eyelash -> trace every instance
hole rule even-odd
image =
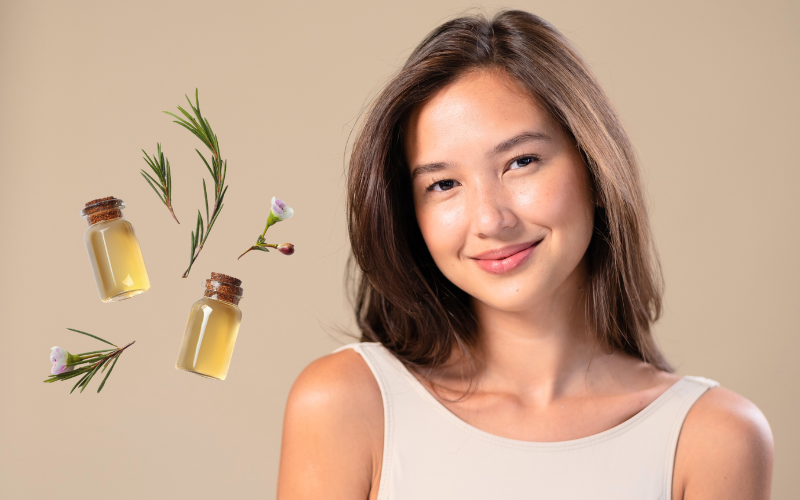
[[[525,165],[521,165],[520,168],[525,167],[533,163],[539,162],[542,159],[537,155],[525,154],[527,155],[522,155],[511,160],[510,165],[521,160],[527,159],[531,161]],[[426,189],[427,192],[433,191],[436,186],[442,183],[447,182],[456,182],[451,179],[445,179],[438,179],[433,181]],[[446,191],[453,188],[452,188],[441,190]]]
[[[527,155],[522,155],[513,159],[510,164],[512,164],[521,160],[526,159],[530,159],[531,161],[527,164],[522,166],[526,166],[531,163],[535,163],[540,161],[541,159],[538,155],[526,154]]]

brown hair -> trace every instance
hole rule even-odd
[[[469,71],[483,69],[502,70],[531,95],[574,137],[589,171],[592,188],[597,197],[594,233],[588,248],[587,318],[596,338],[606,349],[619,349],[668,372],[672,370],[652,338],[650,326],[660,316],[663,285],[657,256],[653,247],[637,162],[630,142],[606,95],[570,42],[545,20],[523,11],[503,11],[490,20],[482,16],[464,16],[440,25],[419,45],[373,103],[354,142],[348,178],[348,225],[354,261],[361,273],[353,267],[355,313],[364,341],[378,341],[407,364],[433,368],[446,362],[455,346],[470,359],[479,346],[477,322],[470,306],[470,297],[444,277],[428,252],[414,215],[410,176],[403,153],[403,124],[413,109],[435,93]]]

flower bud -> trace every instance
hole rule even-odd
[[[72,366],[65,366],[69,363],[74,362],[75,358],[67,351],[57,346],[51,348],[50,360],[53,364],[51,374],[56,375],[71,371],[75,368]]]
[[[292,255],[294,252],[294,245],[290,243],[285,243],[277,245],[277,248],[282,254],[287,255]]]

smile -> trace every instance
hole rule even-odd
[[[524,263],[542,240],[536,242],[510,246],[504,248],[483,253],[477,256],[472,258],[481,269],[493,274],[501,274],[509,272]]]

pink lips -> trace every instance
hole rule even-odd
[[[516,268],[526,261],[541,240],[531,243],[524,243],[482,253],[474,257],[476,264],[486,271],[495,274],[500,274],[508,272]]]

